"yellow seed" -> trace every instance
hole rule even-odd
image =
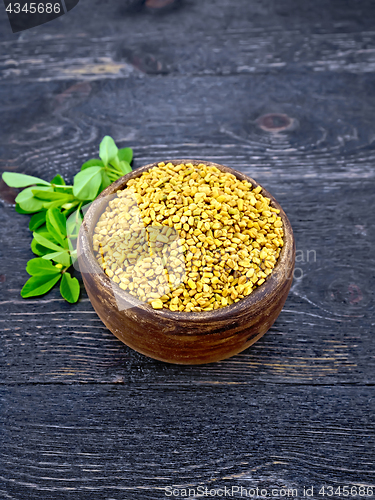
[[[163,304],[162,300],[158,299],[151,301],[151,306],[155,309],[161,309],[163,308]]]
[[[190,311],[215,310],[238,301],[252,292],[253,288],[261,285],[277,263],[283,243],[284,232],[279,210],[271,206],[271,199],[262,196],[260,186],[254,189],[250,183],[238,179],[233,175],[203,164],[177,164],[160,162],[158,166],[129,181],[125,190],[117,191],[117,197],[110,201],[107,208],[100,217],[94,232],[93,247],[100,265],[106,274],[123,289],[147,302],[161,300],[161,307],[166,307],[173,311]]]
[[[189,279],[187,283],[190,287],[191,289],[195,289],[196,287],[196,283],[191,279]]]
[[[163,242],[164,243],[168,243],[168,237],[166,237],[166,236],[162,234],[158,234],[156,240],[157,241]]]

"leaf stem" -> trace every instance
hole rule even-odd
[[[70,185],[62,185],[54,184],[50,184],[53,188],[58,187],[56,188],[66,189],[70,189],[74,187]]]
[[[83,201],[81,201],[78,206],[77,210],[76,211],[76,224],[78,224],[78,216],[80,215],[80,211],[83,203]]]
[[[109,168],[108,166],[104,168],[106,169],[106,170],[111,173],[122,176],[123,175],[122,172],[114,168]]]

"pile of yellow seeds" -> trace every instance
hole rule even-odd
[[[283,243],[283,226],[279,211],[270,205],[270,199],[262,196],[260,187],[253,188],[249,182],[240,180],[230,173],[225,173],[213,166],[186,164],[175,165],[162,162],[140,176],[129,181],[125,190],[117,191],[117,196],[111,200],[97,223],[93,238],[93,246],[99,264],[114,283],[142,301],[150,303],[154,309],[168,308],[173,311],[195,312],[215,310],[238,301],[248,295],[265,281],[277,262]]]

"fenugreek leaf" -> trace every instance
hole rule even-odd
[[[58,241],[56,241],[52,234],[48,231],[46,225],[43,225],[36,229],[34,232],[46,238],[53,243],[58,244],[59,244]]]
[[[67,202],[65,199],[59,199],[54,201],[48,202],[46,200],[43,204],[43,208],[45,209],[54,208],[64,208],[65,206],[70,204],[71,200],[74,200],[74,197],[69,197]],[[78,203],[79,202],[75,203],[78,204]]]
[[[118,167],[122,172],[125,175],[133,170],[127,161],[120,161],[118,165]]]
[[[15,209],[17,213],[31,215],[29,214],[34,213],[32,212],[23,210],[17,202],[15,205]]]
[[[35,197],[33,191],[36,188],[28,187],[22,191],[18,194],[15,200],[22,210],[26,211],[31,213],[40,211],[43,207],[43,201]],[[54,188],[50,187],[39,187],[39,190],[42,191],[52,192]]]
[[[133,150],[130,148],[121,148],[123,149],[119,149],[118,152],[117,156],[120,162],[121,161],[125,161],[130,164],[132,160],[133,156]]]
[[[48,231],[57,242],[64,248],[68,248],[68,244],[66,236],[66,220],[65,216],[61,213],[59,209],[55,208],[52,208],[47,211],[46,216],[46,226]]]
[[[101,185],[99,191],[100,192],[101,192],[109,186],[112,182],[109,177],[107,173],[103,169],[102,174],[102,180]]]
[[[37,184],[49,186],[50,184],[48,182],[36,177],[24,174],[17,173],[11,172],[5,172],[1,175],[3,180],[8,186],[16,188],[21,188]]]
[[[99,153],[99,155],[105,166],[106,165],[107,165],[117,157],[118,149],[116,145],[114,139],[109,136],[105,136],[100,144]]]
[[[77,302],[79,297],[80,291],[80,286],[78,280],[70,275],[68,272],[64,272],[60,285],[60,292],[63,298],[69,302],[73,303]]]
[[[32,192],[34,196],[38,199],[47,201],[62,200],[62,202],[65,202],[73,200],[73,196],[64,192],[59,192],[49,191],[33,188],[32,187]]]
[[[79,172],[74,178],[73,191],[74,196],[80,200],[91,200],[95,199],[98,193],[102,180],[102,167],[90,167],[84,170]]]
[[[39,234],[38,233],[34,231],[33,233],[34,239],[35,237],[36,242],[43,246],[52,250],[54,250],[57,252],[61,252],[65,249],[60,246],[51,241],[51,238],[47,238],[46,236]]]
[[[45,223],[46,219],[46,212],[47,211],[43,210],[39,212],[34,214],[31,218],[29,223],[29,227],[30,231],[34,231],[40,227]]]
[[[33,253],[39,256],[42,256],[47,254],[50,253],[50,249],[47,248],[37,243],[35,239],[33,239],[31,243],[31,249]]]
[[[66,185],[65,181],[61,175],[59,174],[58,174],[51,180],[51,184],[55,185],[59,185],[64,186]]]
[[[56,268],[49,260],[45,260],[41,258],[35,258],[28,261],[26,268],[27,273],[31,275],[44,274],[58,274],[62,271]]]
[[[69,241],[71,238],[75,238],[78,236],[79,230],[80,227],[83,219],[82,220],[81,210],[77,210],[71,214],[67,219],[67,234]]]
[[[104,167],[104,163],[99,159],[91,159],[84,163],[81,168],[81,171],[93,166],[97,166]]]
[[[42,295],[46,293],[59,281],[61,275],[60,273],[55,275],[47,274],[39,274],[31,277],[25,284],[21,291],[21,297],[25,298]]]
[[[65,267],[70,267],[71,263],[71,258],[69,253],[66,249],[65,251],[55,252],[46,254],[42,256],[42,259],[48,260],[52,260],[58,263],[63,265]]]
[[[63,193],[67,195],[72,195],[73,193],[73,186],[66,186],[58,185],[54,185],[54,191],[57,193]]]

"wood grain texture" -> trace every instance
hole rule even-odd
[[[47,176],[58,170],[70,179],[87,157],[97,154],[98,144],[105,133],[110,133],[120,145],[132,145],[136,152],[136,166],[153,162],[156,157],[197,157],[232,166],[244,171],[249,170],[258,175],[278,176],[283,180],[299,178],[309,179],[371,178],[375,174],[372,165],[375,160],[373,145],[375,130],[373,116],[375,109],[374,75],[311,75],[307,79],[294,74],[281,76],[268,75],[216,77],[175,78],[170,76],[159,78],[138,78],[67,85],[62,83],[7,85],[0,86],[0,110],[4,119],[4,124],[1,167],[28,171]],[[295,129],[277,134],[266,133],[257,124],[258,117],[271,112],[285,113],[295,121]],[[22,122],[18,123],[14,116],[23,116]],[[309,93],[304,92],[308,80]],[[368,96],[361,100],[358,95]],[[164,95],[168,87],[168,98]]]
[[[375,473],[373,462],[374,432],[374,416],[370,405],[374,395],[374,388],[335,388],[333,397],[331,387],[308,387],[304,388],[271,386],[206,388],[202,387],[153,389],[144,384],[134,387],[110,386],[40,386],[2,388],[0,421],[2,430],[1,474],[3,498],[35,500],[42,495],[45,499],[75,498],[79,500],[165,499],[165,486],[214,488],[237,486],[271,488],[298,488],[297,500],[301,500],[303,486],[338,485],[374,485]]]
[[[290,0],[281,6],[273,1],[251,6],[246,0],[237,0],[235,5],[230,5],[227,0],[212,0],[202,3],[196,0],[181,2],[178,8],[156,18],[144,9],[130,14],[117,2],[87,2],[77,7],[74,12],[36,30],[22,33],[15,45],[4,27],[2,46],[4,55],[0,60],[0,74],[4,80],[19,81],[84,80],[113,79],[127,77],[135,73],[151,75],[180,74],[185,75],[225,75],[299,71],[366,73],[373,72],[375,67],[375,47],[374,16],[370,0],[343,8],[340,2],[315,2],[314,10]],[[323,20],[316,15],[320,7],[325,13]],[[86,15],[89,8],[91,16]],[[59,30],[59,37],[54,34]]]
[[[28,218],[14,213],[11,207],[1,209],[4,235],[0,265],[0,273],[7,277],[1,284],[1,336],[5,356],[0,359],[1,380],[12,383],[59,382],[127,382],[145,380],[152,384],[187,383],[204,383],[233,382],[247,384],[262,381],[274,383],[319,384],[335,383],[346,384],[374,383],[374,339],[372,333],[374,318],[374,261],[371,250],[375,235],[372,222],[374,207],[372,180],[336,181],[325,184],[320,180],[303,180],[286,183],[273,182],[265,175],[263,183],[280,201],[291,221],[296,239],[298,276],[303,273],[302,279],[295,280],[283,311],[267,335],[252,348],[239,356],[210,367],[175,369],[147,359],[127,349],[106,330],[92,308],[84,291],[80,303],[72,307],[60,298],[57,290],[40,299],[22,300],[18,291],[28,276],[24,270],[27,260],[33,256],[29,248],[30,236],[27,230]],[[358,255],[366,255],[369,272],[364,269]],[[12,263],[5,262],[4,257],[13,254]],[[14,232],[15,223],[19,231]]]
[[[230,359],[209,366],[174,366],[151,360],[127,348],[102,326],[83,289],[81,301],[73,307],[60,299],[57,289],[40,299],[22,300],[18,294],[27,277],[25,266],[31,256],[27,217],[16,214],[10,204],[15,194],[0,184],[0,366],[1,500],[67,500],[145,500],[166,497],[162,488],[170,484],[296,487],[323,484],[374,484],[374,318],[375,262],[374,256],[375,74],[375,11],[372,1],[318,0],[314,2],[227,0],[179,0],[166,9],[151,9],[152,1],[130,12],[130,2],[83,0],[70,13],[56,21],[16,35],[11,34],[8,21],[0,8],[0,110],[1,116],[0,171],[11,170],[52,178],[57,170],[71,181],[82,162],[97,155],[99,140],[110,133],[121,147],[134,147],[135,167],[166,158],[199,158],[231,166],[254,178],[273,194],[285,210],[293,226],[297,246],[296,277],[283,311],[270,331],[251,348]],[[275,134],[261,128],[262,117],[269,114],[286,115],[292,126]]]

